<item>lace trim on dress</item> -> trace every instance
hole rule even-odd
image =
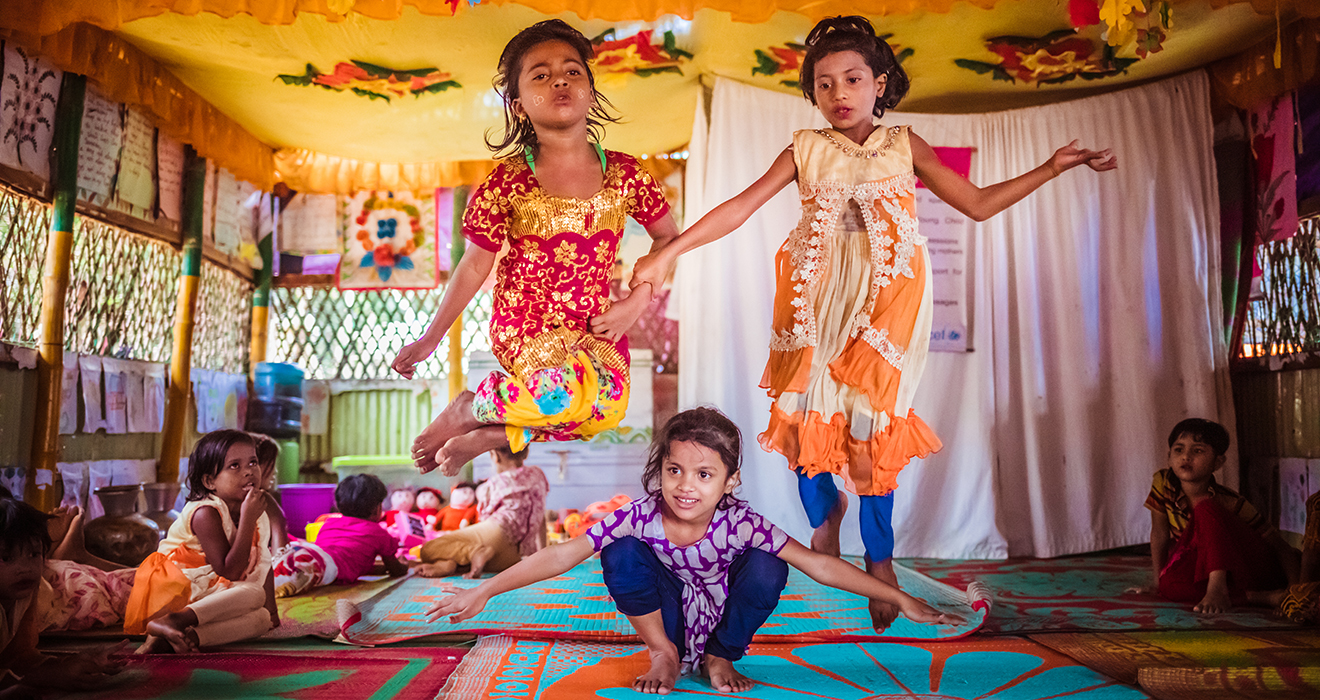
[[[905,350],[888,339],[888,329],[876,329],[867,324],[854,325],[852,335],[858,336],[881,355],[886,361],[899,371],[903,369]]]

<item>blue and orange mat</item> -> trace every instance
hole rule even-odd
[[[362,602],[340,602],[339,613],[341,635],[350,643],[364,645],[390,644],[443,633],[503,634],[526,639],[568,639],[618,642],[639,640],[625,617],[618,613],[604,586],[599,559],[592,557],[564,575],[492,598],[482,614],[458,624],[425,622],[425,611],[435,602],[459,589],[475,586],[480,582],[451,576],[443,579],[411,578]],[[789,582],[775,612],[755,638],[760,642],[807,642],[861,640],[888,641],[955,639],[973,633],[985,620],[991,602],[973,586],[971,592],[946,585],[896,565],[900,587],[936,607],[962,616],[968,621],[961,625],[922,625],[900,618],[881,635],[872,630],[866,598],[821,585],[791,568]]]
[[[1020,638],[998,637],[929,643],[848,643],[755,645],[735,667],[758,684],[749,691],[732,695],[716,692],[703,677],[684,677],[669,697],[720,697],[753,700],[854,700],[907,697],[977,700],[1041,700],[1066,697],[1070,700],[1142,700],[1147,694],[1097,673],[1045,647]],[[623,699],[649,697],[631,690],[632,680],[648,668],[647,654],[641,645],[569,641],[516,640],[500,636],[482,638],[452,675],[443,692],[445,700],[486,700],[492,698],[518,698],[522,700],[583,700],[589,698]]]

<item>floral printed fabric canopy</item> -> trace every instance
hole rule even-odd
[[[874,0],[807,2],[803,0],[615,0],[512,0],[495,4],[465,0],[293,0],[276,4],[251,0],[197,0],[173,3],[159,0],[8,0],[0,29],[48,36],[80,20],[114,32],[174,72],[183,82],[263,142],[279,150],[281,165],[316,163],[322,177],[313,185],[303,172],[306,190],[351,191],[361,170],[385,164],[454,163],[489,159],[482,136],[502,124],[501,104],[489,85],[502,47],[520,29],[554,15],[596,38],[598,83],[625,121],[609,127],[605,146],[643,155],[680,149],[688,140],[702,76],[719,75],[770,89],[795,91],[802,42],[817,17],[845,12],[866,13],[901,55],[913,85],[903,109],[936,112],[981,112],[1059,100],[1196,68],[1274,35],[1277,23],[1318,11],[1304,0],[1280,0],[1278,21],[1273,0]]]

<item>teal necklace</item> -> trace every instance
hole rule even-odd
[[[536,170],[533,152],[530,147],[524,147],[524,153],[525,159],[534,176],[536,174]],[[603,174],[606,170],[606,155],[602,146],[598,142],[592,144],[597,154],[601,164]]]

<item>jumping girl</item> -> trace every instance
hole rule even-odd
[[[892,507],[897,475],[912,457],[924,457],[942,446],[935,434],[910,408],[925,364],[931,326],[931,271],[924,238],[916,231],[915,186],[917,176],[938,197],[978,222],[1000,212],[1068,169],[1084,164],[1099,172],[1117,167],[1111,152],[1080,149],[1075,142],[1056,151],[1046,163],[1017,178],[979,188],[942,164],[931,147],[906,126],[883,126],[874,122],[904,97],[910,84],[892,51],[862,16],[821,20],[809,34],[800,77],[802,93],[818,108],[833,128],[798,131],[764,176],[740,194],[715,208],[669,245],[637,262],[632,285],[658,285],[679,255],[729,234],[786,185],[796,181],[802,204],[802,218],[776,256],[777,277],[770,355],[761,383],[774,400],[768,427],[758,438],[765,449],[782,453],[798,476],[800,496],[813,528],[812,549],[839,555],[839,529],[847,501],[837,490],[832,475],[841,476],[847,489],[861,496],[860,528],[871,574],[894,585]],[[892,605],[873,599],[871,612],[876,629],[885,629],[898,612]]]
[[[678,235],[662,191],[634,157],[600,148],[603,121],[618,121],[605,110],[609,103],[597,90],[588,63],[593,54],[589,39],[560,20],[546,20],[522,31],[504,48],[495,85],[506,107],[503,139],[487,145],[506,156],[475,193],[464,216],[463,235],[472,243],[455,272],[434,319],[422,338],[404,347],[391,366],[410,379],[418,363],[430,355],[489,274],[503,245],[509,247],[497,270],[491,324],[491,347],[506,372],[491,373],[475,392],[463,392],[416,438],[412,454],[421,472],[439,467],[448,476],[479,454],[504,445],[516,453],[530,441],[587,439],[619,424],[628,403],[629,355],[623,335],[649,303],[652,290],[639,285],[631,296],[610,306],[609,282],[627,216],[644,225],[658,245]]]
[[[914,622],[960,624],[962,619],[933,608],[836,557],[813,552],[791,538],[733,494],[740,481],[741,434],[731,420],[712,408],[699,408],[679,413],[666,424],[653,444],[642,482],[648,495],[623,506],[589,529],[586,536],[544,549],[478,586],[438,601],[427,613],[431,621],[447,616],[455,623],[481,613],[490,597],[564,573],[599,550],[605,583],[614,602],[635,628],[650,654],[651,669],[634,681],[633,689],[644,693],[670,693],[680,675],[701,670],[720,693],[750,690],[754,682],[734,669],[754,635],[776,607],[791,564],[820,583],[892,604]]]

